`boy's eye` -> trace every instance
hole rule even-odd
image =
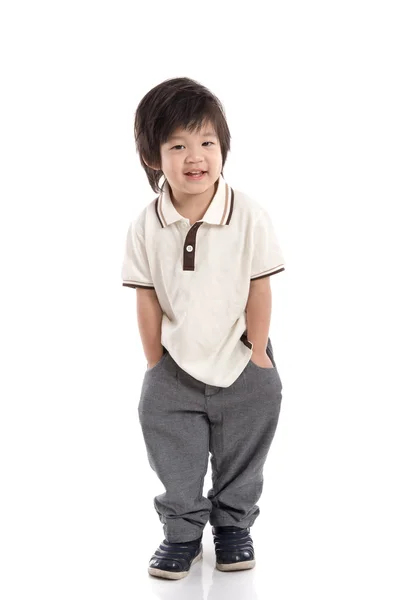
[[[210,141],[207,141],[202,144],[214,144],[214,143]],[[172,148],[173,149],[178,148],[184,145],[177,145]]]

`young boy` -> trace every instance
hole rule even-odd
[[[151,575],[177,580],[187,575],[191,566],[202,557],[202,534],[208,519],[212,527],[217,569],[227,571],[252,568],[256,564],[250,528],[261,511],[256,504],[263,489],[263,466],[277,426],[282,396],[282,384],[275,362],[269,332],[271,309],[270,276],[284,270],[284,260],[268,212],[243,192],[231,188],[223,178],[223,169],[230,146],[230,134],[221,102],[206,88],[188,77],[165,80],[148,92],[139,103],[135,118],[135,140],[141,163],[156,197],[129,226],[122,269],[122,285],[137,289],[138,324],[148,368],[144,375],[138,412],[150,465],[167,490],[154,498],[154,507],[163,525],[165,538],[151,558],[148,570]],[[206,498],[202,495],[204,478],[211,452],[212,487]]]

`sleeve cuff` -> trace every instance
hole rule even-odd
[[[122,286],[126,287],[135,288],[154,289],[155,289],[153,285],[149,284],[141,284],[130,282],[122,282]]]
[[[276,267],[260,274],[254,275],[256,276],[251,276],[250,280],[254,280],[265,277],[268,277],[274,274],[281,272],[285,270],[285,266],[280,265]]]

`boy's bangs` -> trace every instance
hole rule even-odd
[[[218,115],[213,111],[211,106],[206,106],[197,112],[192,109],[188,115],[182,114],[172,116],[165,124],[165,128],[161,136],[161,143],[165,143],[168,139],[177,129],[181,128],[192,133],[198,133],[207,126],[210,125],[218,137]]]

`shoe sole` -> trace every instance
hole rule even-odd
[[[229,563],[225,564],[221,563],[216,563],[216,567],[218,570],[227,572],[228,571],[235,571],[240,570],[251,569],[255,566],[256,562],[255,560],[250,560],[252,561],[245,561],[234,563]]]
[[[167,571],[159,569],[152,567],[148,567],[148,573],[153,576],[168,579],[176,580],[184,578],[188,575],[190,569],[187,571],[179,572]],[[193,560],[190,566],[190,568],[203,557],[203,550],[201,550],[197,556]]]

